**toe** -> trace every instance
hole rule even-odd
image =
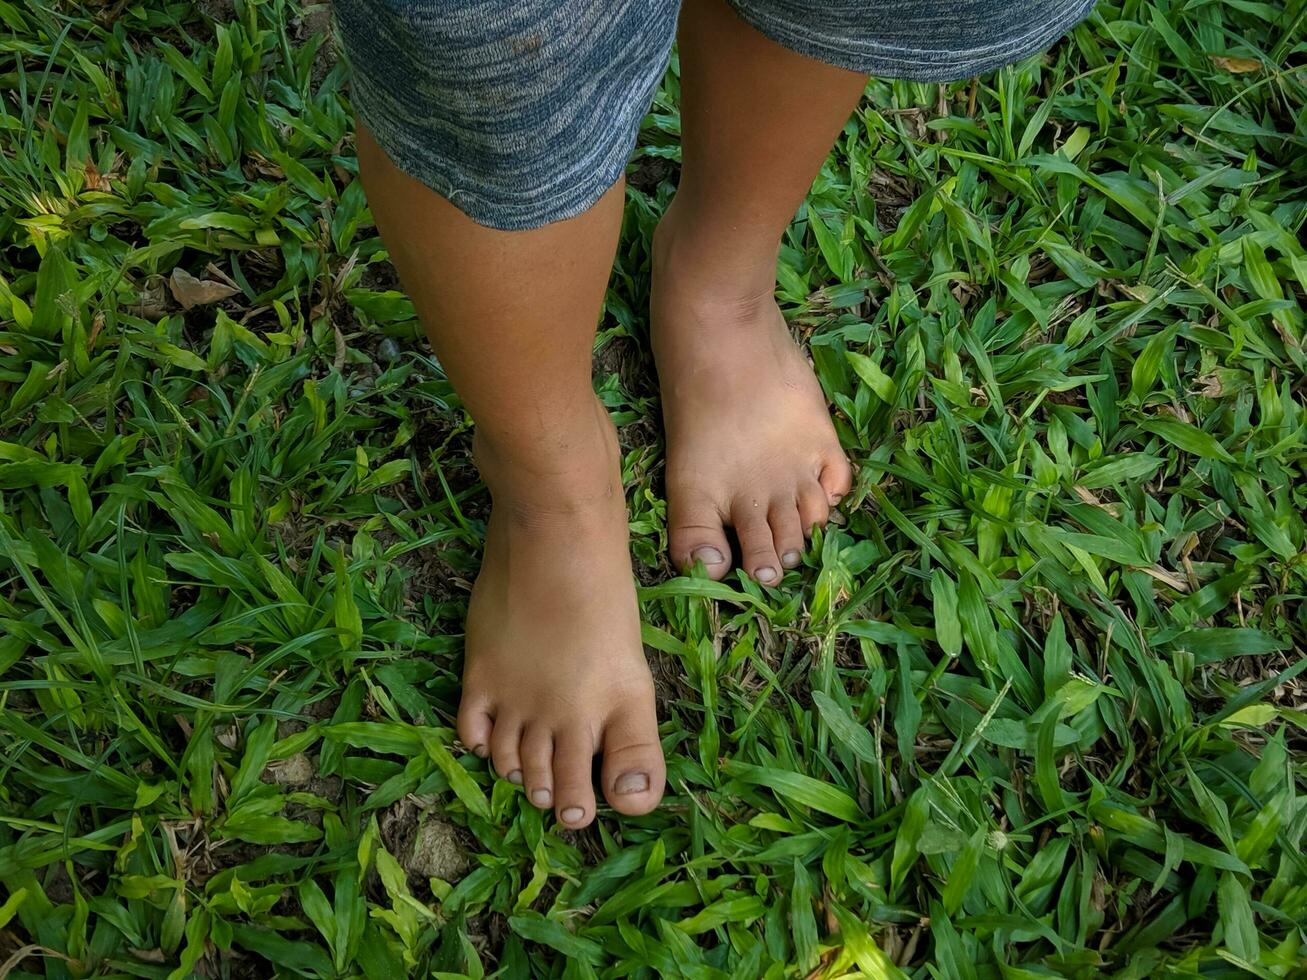
[[[465,691],[459,707],[457,722],[457,730],[460,741],[474,754],[483,759],[488,757],[493,724],[488,704],[479,699],[475,698]]]
[[[819,481],[827,496],[827,500],[831,506],[838,504],[841,498],[848,493],[852,485],[852,469],[846,457],[841,453],[828,459],[819,476]]]
[[[518,785],[522,785],[522,766],[520,754],[522,727],[520,720],[513,717],[501,714],[496,720],[490,739],[490,750],[495,770],[500,777]]]
[[[553,736],[549,730],[541,726],[529,726],[522,737],[520,752],[524,787],[528,798],[536,807],[550,809],[553,803]]]
[[[780,556],[781,564],[784,568],[795,568],[801,563],[805,545],[803,529],[796,500],[792,497],[774,500],[768,512],[768,519],[772,532],[775,552]]]
[[[610,717],[604,731],[602,777],[604,795],[611,806],[622,814],[635,815],[647,813],[655,808],[662,796],[665,782],[665,766],[658,735],[653,697],[651,692],[647,697],[637,698],[619,706]]]
[[[813,528],[823,526],[828,522],[830,511],[830,495],[819,482],[814,481],[800,490],[798,500],[798,512],[804,535],[811,535]]]
[[[669,501],[669,541],[671,558],[678,569],[688,571],[698,562],[702,562],[709,577],[713,579],[721,579],[729,569],[731,551],[724,532],[722,517],[717,508],[706,498],[695,494],[671,493]]]
[[[767,508],[765,502],[756,499],[742,498],[732,512],[733,522],[741,547],[741,564],[748,574],[764,585],[776,585],[781,579],[781,561],[775,550],[772,530],[767,518]]]
[[[581,730],[555,734],[553,769],[554,803],[559,821],[570,829],[578,829],[590,823],[595,814],[595,799],[593,790],[591,770],[594,754],[593,743]]]

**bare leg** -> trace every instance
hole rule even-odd
[[[476,224],[435,193],[398,171],[360,124],[358,157],[368,200],[396,267],[424,323],[438,357],[476,421],[475,455],[494,502],[483,563],[469,606],[459,735],[478,755],[490,754],[499,773],[524,785],[531,802],[554,809],[568,827],[585,826],[596,813],[590,766],[595,754],[603,753],[603,793],[616,809],[629,814],[649,812],[658,802],[665,782],[651,678],[644,658],[628,550],[626,510],[615,433],[591,386],[591,348],[620,225],[624,191],[619,182],[587,213],[531,231],[502,232]]]
[[[730,552],[722,525],[733,525],[740,542],[742,567],[765,585],[779,580],[782,568],[798,564],[806,533],[827,521],[831,504],[850,489],[850,470],[830,421],[822,392],[801,351],[794,344],[773,298],[780,239],[864,87],[866,77],[801,56],[761,36],[720,0],[685,0],[680,21],[683,166],[678,193],[658,229],[654,251],[653,336],[667,432],[671,555],[680,567],[701,559],[714,579],[728,572]]]

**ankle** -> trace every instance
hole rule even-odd
[[[600,407],[596,418],[565,427],[554,427],[537,441],[527,445],[520,437],[496,438],[494,433],[477,430],[474,436],[474,454],[478,467],[496,505],[524,515],[579,513],[625,500],[621,480],[620,454],[615,431]]]
[[[655,278],[674,281],[677,286],[701,287],[725,299],[740,303],[770,301],[774,294],[776,269],[780,245],[779,236],[717,221],[708,209],[696,207],[695,203],[679,194],[674,199],[655,229],[652,248]]]

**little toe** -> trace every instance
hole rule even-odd
[[[721,579],[729,570],[731,552],[724,530],[721,516],[716,507],[704,497],[692,494],[672,493],[669,502],[669,550],[673,562],[678,569],[689,571],[698,562],[702,562],[708,576],[713,579]]]
[[[656,807],[663,794],[665,782],[665,765],[659,740],[652,692],[647,696],[619,705],[610,718],[604,730],[602,776],[604,796],[614,809],[626,815],[638,815],[648,813]]]
[[[772,532],[775,552],[779,555],[783,568],[795,568],[801,563],[805,546],[803,528],[799,515],[797,502],[792,497],[774,500],[769,510],[768,519]]]
[[[732,513],[733,523],[741,547],[741,565],[748,574],[762,584],[770,586],[779,583],[782,573],[781,561],[775,550],[772,530],[767,518],[767,508],[764,502],[745,498],[738,502]]]
[[[846,457],[841,453],[829,459],[820,473],[819,482],[826,493],[827,499],[831,506],[837,505],[842,497],[848,493],[852,485],[852,469]]]
[[[549,730],[541,726],[534,725],[528,727],[522,738],[520,752],[524,788],[531,803],[542,809],[551,809],[553,801],[553,736]]]
[[[490,752],[496,772],[500,777],[520,786],[523,780],[520,748],[522,725],[518,718],[502,715],[497,719],[490,740]]]
[[[799,491],[798,502],[798,512],[804,534],[810,537],[814,527],[824,527],[829,519],[830,511],[830,495],[817,481],[812,481]]]
[[[578,829],[589,824],[596,813],[591,770],[594,754],[593,744],[578,727],[572,731],[557,733],[555,737],[553,769],[554,803],[559,821],[571,829]]]
[[[486,703],[479,699],[475,699],[465,692],[460,703],[457,721],[457,730],[460,741],[474,754],[483,759],[489,756],[489,748],[493,726],[493,720]]]

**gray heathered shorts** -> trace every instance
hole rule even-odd
[[[622,175],[644,115],[668,62],[680,0],[334,0],[352,66],[354,108],[396,165],[452,202],[477,222],[500,229],[528,228],[580,214]],[[800,53],[845,68],[880,76],[944,82],[983,73],[1043,50],[1089,13],[1092,0],[729,0],[742,18],[768,37]]]

